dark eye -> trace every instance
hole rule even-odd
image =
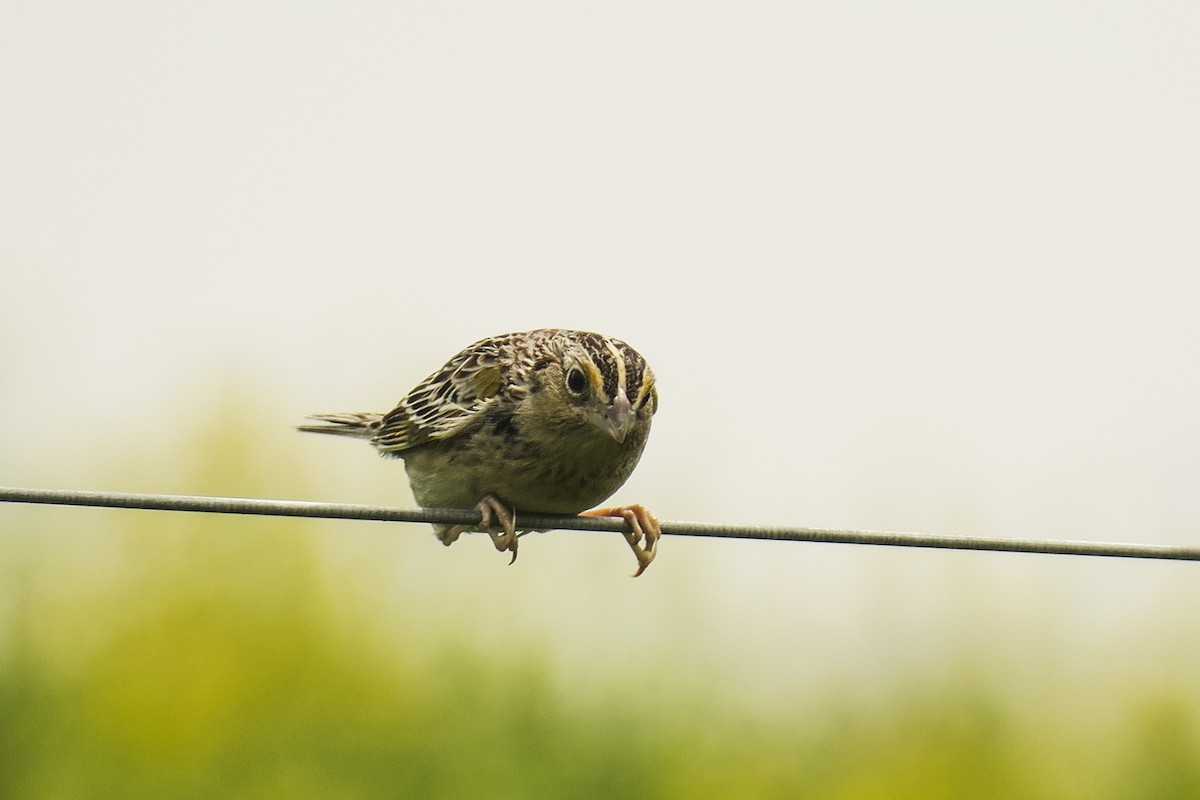
[[[587,387],[587,381],[586,377],[581,369],[574,367],[569,370],[566,377],[566,384],[569,391],[578,395],[583,393]]]

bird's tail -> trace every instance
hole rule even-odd
[[[364,412],[352,413],[318,414],[307,418],[324,424],[308,424],[297,426],[298,431],[320,433],[356,438],[371,439],[379,427],[383,415],[378,413]]]

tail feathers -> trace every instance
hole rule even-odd
[[[361,412],[353,413],[318,414],[307,418],[324,424],[309,424],[297,426],[298,431],[319,433],[366,439],[372,438],[379,427],[383,415],[378,413]]]

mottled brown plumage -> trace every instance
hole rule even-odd
[[[426,507],[478,508],[497,549],[517,555],[516,511],[575,515],[604,501],[626,481],[641,456],[658,402],[653,373],[641,355],[622,341],[594,333],[557,329],[543,329],[492,337],[470,345],[416,387],[388,414],[363,413],[314,415],[321,424],[300,426],[300,430],[368,439],[383,455],[403,458],[417,502]],[[639,505],[596,510],[589,514],[622,517],[630,524],[626,537],[639,562],[639,576],[655,555],[659,533],[657,521]],[[434,525],[439,540],[450,545],[468,526]]]

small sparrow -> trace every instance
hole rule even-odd
[[[482,513],[482,525],[499,551],[518,556],[517,512],[623,517],[629,528],[624,534],[637,560],[639,576],[654,559],[661,530],[655,517],[638,504],[585,511],[611,496],[632,473],[646,443],[658,401],[654,376],[642,356],[622,341],[594,333],[559,329],[541,329],[490,337],[467,347],[417,386],[389,413],[318,414],[309,418],[323,424],[301,425],[298,430],[367,439],[382,455],[403,458],[415,498],[422,507],[476,508]],[[435,535],[448,546],[473,525],[434,524]]]

